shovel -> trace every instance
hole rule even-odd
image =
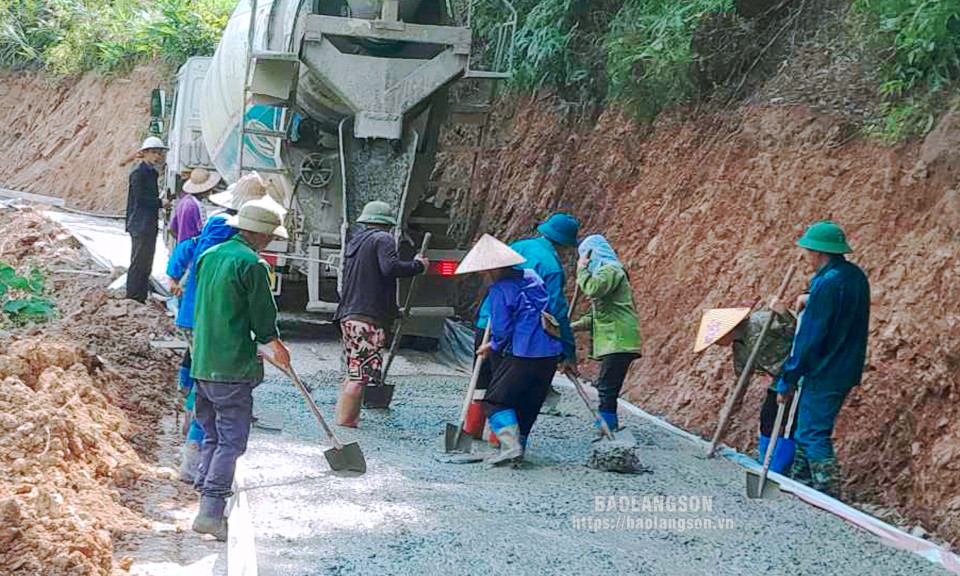
[[[364,405],[368,408],[388,408],[392,399],[394,391],[394,386],[387,383],[387,376],[398,349],[403,333],[403,327],[406,320],[409,316],[419,276],[413,276],[408,290],[403,312],[397,322],[388,355],[384,363],[379,383],[365,387],[364,394]],[[425,232],[419,254],[425,255],[432,236],[431,232]]]
[[[445,430],[445,452],[462,452],[467,454],[471,453],[473,440],[470,436],[463,433],[463,429],[467,415],[480,375],[480,371],[485,357],[478,355],[475,362],[469,386],[462,407],[458,424],[447,423]],[[483,344],[487,344],[490,339],[491,329],[489,323],[482,339]]]
[[[584,388],[577,374],[573,373],[572,368],[564,367],[563,372],[572,383],[589,411],[594,422],[599,422],[600,427],[604,439],[611,441],[616,439],[613,433],[609,428],[605,420],[599,416]]]
[[[779,404],[774,426],[774,432],[764,456],[762,472],[758,475],[755,471],[746,470],[746,491],[749,498],[775,499],[780,495],[779,484],[767,478],[771,461],[779,438],[780,425],[785,408],[785,404]],[[799,402],[800,390],[799,388],[792,398],[790,411],[785,431],[788,436],[791,432]]]
[[[339,472],[346,471],[361,474],[366,473],[366,464],[364,456],[358,444],[354,442],[343,444],[338,440],[323,418],[306,387],[292,368],[280,366],[270,355],[261,353],[265,358],[293,381],[326,435],[334,446],[324,451],[324,455],[332,470]]]

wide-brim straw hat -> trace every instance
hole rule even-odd
[[[484,234],[471,249],[457,267],[456,274],[461,275],[486,270],[510,267],[527,262],[524,257],[504,243],[489,234]]]
[[[265,180],[258,173],[254,172],[244,176],[238,181],[232,184],[223,192],[212,194],[209,198],[210,202],[225,208],[238,211],[246,202],[265,197],[269,197],[279,203],[284,196],[278,183],[273,180]]]
[[[190,194],[200,194],[211,190],[217,186],[221,180],[220,175],[216,172],[207,170],[203,168],[194,168],[191,173],[188,181],[184,183],[182,188],[183,192]]]
[[[698,353],[709,347],[728,334],[750,314],[752,308],[725,308],[723,309],[711,309],[704,312],[702,318],[694,346],[694,352]]]
[[[236,215],[227,218],[226,224],[236,229],[265,234],[270,234],[285,239],[289,238],[288,230],[283,226],[283,219],[285,211],[281,205],[271,198],[267,197],[245,202]]]

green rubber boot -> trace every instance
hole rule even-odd
[[[835,498],[840,498],[840,468],[835,456],[821,461],[811,461],[810,466],[812,482],[811,487],[826,494]]]
[[[794,460],[790,474],[791,478],[803,484],[810,486],[812,485],[812,479],[810,462],[807,457],[801,445],[797,442]]]
[[[226,499],[203,496],[200,501],[200,506],[198,514],[193,523],[192,527],[193,531],[201,534],[208,534],[214,536],[218,542],[226,542],[228,535],[228,527],[227,520],[224,514],[226,503]]]

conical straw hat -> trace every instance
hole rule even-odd
[[[750,314],[752,308],[726,308],[724,309],[712,309],[704,312],[694,346],[694,353],[701,352],[728,334]]]
[[[488,234],[484,234],[472,248],[457,267],[456,274],[464,274],[486,270],[509,267],[524,263],[526,259],[507,245]]]

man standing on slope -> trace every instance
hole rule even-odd
[[[264,373],[262,361],[258,356],[258,344],[269,346],[271,356],[281,366],[290,366],[289,351],[279,338],[276,305],[271,291],[268,265],[259,255],[274,235],[285,239],[289,236],[282,224],[283,207],[269,197],[244,203],[237,215],[227,219],[226,224],[240,232],[203,253],[197,263],[197,287],[191,375],[196,382],[196,416],[204,432],[198,483],[202,488],[200,509],[193,525],[193,531],[213,535],[222,542],[227,539],[227,523],[224,514],[227,497],[231,496],[237,458],[245,452],[252,419],[252,390],[262,381]]]
[[[870,289],[866,275],[859,267],[845,259],[843,254],[852,252],[841,227],[829,220],[812,224],[796,244],[807,250],[808,260],[816,272],[811,281],[809,295],[792,353],[783,365],[777,387],[778,401],[782,402],[803,377],[795,434],[796,452],[792,473],[795,479],[833,496],[839,495],[839,469],[832,443],[832,434],[837,416],[848,393],[861,382],[866,352],[869,319]]]
[[[148,137],[143,143],[138,155],[142,161],[130,173],[126,213],[126,231],[131,235],[131,259],[127,274],[126,297],[142,303],[146,301],[149,291],[149,282],[155,251],[161,202],[158,189],[159,167],[164,163],[167,147],[158,137]]]
[[[344,254],[343,278],[339,304],[334,319],[340,322],[347,374],[341,387],[335,411],[335,421],[338,426],[357,427],[366,388],[381,385],[382,351],[386,344],[386,330],[392,325],[399,311],[396,299],[398,278],[415,276],[426,271],[430,264],[423,254],[418,254],[413,261],[402,261],[399,256],[395,239],[389,230],[397,225],[390,205],[381,201],[371,201],[365,205],[357,222],[360,226],[350,235]],[[367,402],[368,408],[387,408],[391,399],[389,389],[384,396],[375,403]]]

